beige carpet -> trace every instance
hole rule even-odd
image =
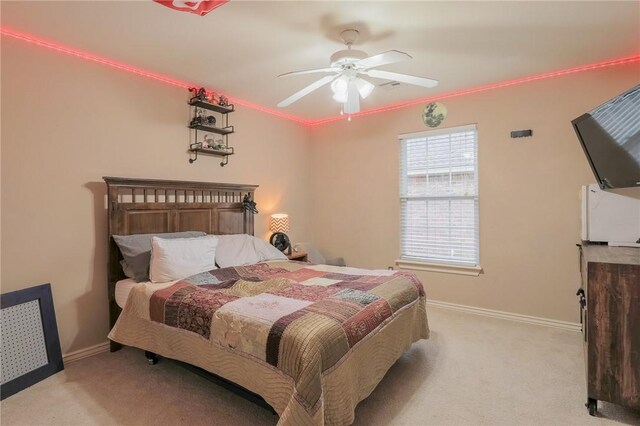
[[[357,407],[355,425],[571,425],[625,424],[640,425],[640,412],[627,410],[611,404],[601,403],[599,418],[590,417],[583,405],[586,400],[581,336],[576,333],[430,308],[429,315],[433,338],[415,344],[390,370],[375,391]],[[154,366],[148,366],[141,351],[127,348],[115,353],[105,353],[69,364],[65,371],[11,397],[0,403],[1,425],[75,424],[134,425],[186,424],[233,425],[274,425],[277,421],[277,416],[165,360]]]

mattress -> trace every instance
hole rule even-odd
[[[124,308],[128,298],[130,292],[131,292],[132,288],[141,283],[136,282],[133,278],[127,278],[127,279],[116,282],[115,289],[115,300],[117,304],[120,308]]]

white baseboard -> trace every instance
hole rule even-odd
[[[427,300],[427,305],[462,312],[478,315],[507,320],[561,329],[577,332],[581,332],[581,324],[575,323],[519,314],[508,312],[456,304],[434,300]]]
[[[86,348],[71,352],[63,355],[63,361],[65,364],[69,363],[85,358],[101,353],[109,351],[110,347],[109,341],[108,341]]]

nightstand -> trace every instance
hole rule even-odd
[[[297,252],[299,253],[293,252],[289,255],[287,255],[288,259],[290,260],[307,261],[307,253],[305,253]]]

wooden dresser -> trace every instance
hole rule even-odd
[[[581,265],[582,287],[578,290],[586,365],[587,399],[587,407],[591,416],[597,413],[597,401],[601,400],[634,408],[640,408],[640,248],[614,247],[603,245],[586,245],[581,246]]]

